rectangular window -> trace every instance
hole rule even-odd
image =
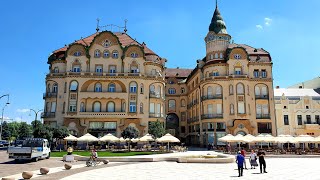
[[[257,69],[255,69],[253,73],[254,77],[255,78],[259,78],[259,70]]]
[[[213,114],[213,105],[212,104],[208,104],[208,114]]]
[[[103,69],[101,65],[97,66],[96,67],[96,71],[94,72],[98,73],[102,73],[103,71]]]
[[[130,86],[130,93],[136,93],[137,91],[137,87],[135,86]]]
[[[311,115],[306,115],[307,123],[307,124],[311,124]]]
[[[77,94],[70,94],[70,99],[75,100],[77,99]]]
[[[225,123],[217,123],[216,131],[225,131],[226,127]]]
[[[155,104],[154,103],[150,103],[149,110],[150,113],[153,114],[155,113]]]
[[[71,101],[69,107],[69,112],[76,112],[76,105],[75,104],[71,104]]]
[[[159,103],[157,104],[156,105],[156,112],[157,116],[162,117],[160,116],[161,112],[161,104]]]
[[[284,125],[289,125],[289,120],[288,115],[284,115]]]
[[[52,102],[51,105],[51,111],[52,113],[56,112],[56,102]]]
[[[239,102],[238,100],[238,114],[245,114],[245,106],[244,102]]]
[[[266,133],[271,134],[272,132],[272,124],[270,123],[257,123],[258,127],[258,132],[259,134],[264,133]]]
[[[73,68],[73,72],[80,72],[80,66],[74,66]]]
[[[134,102],[130,102],[129,112],[136,112],[136,103]]]
[[[217,114],[222,114],[222,104],[217,104]]]
[[[219,76],[219,72],[213,72],[213,74],[211,75],[215,76]]]
[[[319,115],[315,115],[315,117],[316,123],[320,125],[320,122]]]
[[[113,73],[111,74],[116,73],[116,66],[109,66],[109,73]]]
[[[264,68],[261,72],[261,74],[262,78],[266,78],[267,77],[267,73],[265,69]]]
[[[181,126],[181,133],[185,133],[185,126]]]
[[[297,119],[298,125],[302,125],[302,115],[297,115]]]

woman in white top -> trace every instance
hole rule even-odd
[[[257,165],[258,167],[257,160],[257,155],[254,151],[253,149],[250,154],[249,160],[250,162],[251,168],[252,170],[254,167],[254,170]]]

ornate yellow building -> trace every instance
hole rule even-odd
[[[223,144],[216,139],[228,133],[235,134],[248,134],[269,133],[276,136],[273,93],[272,70],[272,61],[269,53],[263,49],[254,48],[247,45],[230,43],[231,37],[226,30],[226,26],[219,11],[216,7],[205,41],[206,45],[206,55],[202,60],[198,60],[196,69],[165,68],[166,60],[160,57],[147,47],[144,43],[140,44],[125,33],[99,32],[56,51],[49,57],[50,73],[46,76],[45,110],[43,117],[45,123],[54,125],[65,126],[76,134],[80,135],[86,132],[99,136],[108,133],[113,133],[119,136],[123,129],[129,126],[135,126],[139,131],[141,136],[148,132],[148,122],[159,120],[165,123],[167,130],[187,143],[204,145],[208,143]]]

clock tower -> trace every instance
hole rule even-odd
[[[227,32],[226,27],[226,25],[222,17],[218,8],[218,6],[216,3],[216,7],[209,27],[209,31],[205,39],[206,45],[206,62],[213,61],[223,61],[225,58],[226,54],[226,50],[230,43],[231,37]]]

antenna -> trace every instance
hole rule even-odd
[[[127,30],[127,24],[128,20],[127,19],[123,20],[125,21],[124,31],[126,34]]]
[[[100,19],[99,18],[95,19],[97,20],[97,25],[96,30],[98,33],[99,29],[99,23]]]

